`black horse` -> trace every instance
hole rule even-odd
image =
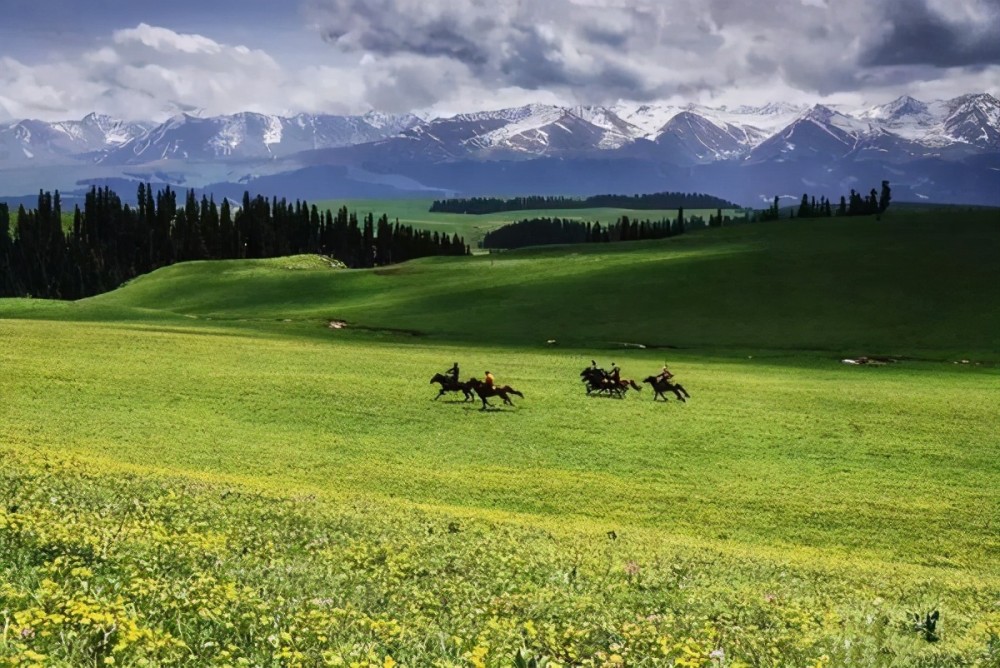
[[[586,383],[586,392],[588,395],[595,391],[605,391],[605,382],[607,378],[607,374],[604,370],[593,367],[588,367],[580,372],[581,382]]]
[[[489,386],[484,382],[476,378],[471,378],[467,383],[479,396],[483,405],[481,410],[485,410],[493,405],[488,403],[487,399],[491,397],[497,396],[501,397],[505,405],[515,406],[510,399],[510,395],[515,395],[524,398],[524,395],[510,386]]]
[[[438,373],[430,379],[430,384],[439,383],[441,387],[439,393],[433,400],[437,400],[443,395],[450,392],[463,392],[465,396],[464,402],[474,401],[475,397],[469,383],[457,381],[448,376]]]
[[[654,402],[658,397],[662,397],[665,402],[667,399],[664,392],[668,391],[673,392],[680,401],[685,402],[690,396],[684,387],[678,383],[673,383],[656,376],[648,376],[643,382],[651,385],[654,390]]]

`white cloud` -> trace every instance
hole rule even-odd
[[[247,110],[268,113],[287,113],[297,111],[321,111],[348,112],[365,110],[366,88],[357,69],[308,68],[291,72],[265,51],[225,44],[200,35],[178,33],[168,29],[142,24],[113,34],[109,44],[89,50],[72,59],[31,65],[7,57],[0,59],[0,113],[9,118],[39,118],[45,120],[75,119],[94,111],[128,119],[158,120],[183,111],[213,115]]]
[[[931,99],[980,90],[1000,94],[1000,63],[990,62],[998,19],[996,0],[773,0],[767,4],[723,0],[304,0],[314,29],[292,39],[329,42],[329,58],[293,68],[281,60],[302,45],[283,41],[285,51],[270,52],[146,24],[119,30],[72,57],[29,63],[0,56],[0,119],[34,117],[49,120],[77,118],[94,111],[130,119],[159,120],[183,110],[211,115],[248,110],[268,113],[406,111],[444,114],[538,102],[554,104],[598,104],[629,100],[731,104],[788,101],[883,102],[904,92]],[[924,58],[911,34],[978,36],[975,27],[985,35],[969,48],[954,45],[939,58]],[[895,12],[908,3],[923,11]],[[946,7],[953,10],[946,20],[940,10]]]

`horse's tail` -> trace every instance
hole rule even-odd
[[[633,380],[629,380],[629,383],[632,388],[638,391],[642,391],[642,387],[639,385]]]
[[[513,394],[518,396],[523,399],[524,395],[520,392],[508,386],[509,387],[505,388],[510,394]]]

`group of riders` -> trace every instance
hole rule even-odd
[[[441,388],[435,400],[448,392],[463,392],[467,401],[474,401],[474,394],[478,395],[482,402],[482,411],[491,405],[487,400],[492,397],[499,397],[508,405],[514,405],[509,396],[514,395],[523,398],[523,394],[509,386],[498,386],[492,373],[488,369],[482,380],[474,377],[465,382],[459,381],[460,369],[456,361],[444,374],[436,374],[429,382],[440,384]]]
[[[598,366],[596,360],[592,360],[591,365],[580,373],[581,379],[585,384],[587,394],[597,393],[620,398],[624,397],[629,388],[641,391],[641,386],[631,379],[625,379],[621,377],[621,369],[613,361],[609,372]],[[660,398],[667,400],[665,392],[670,391],[682,402],[691,397],[680,383],[674,382],[674,375],[665,363],[658,374],[648,376],[642,381],[649,384],[654,390],[654,401]]]
[[[460,381],[460,367],[456,361],[447,371],[435,375],[430,382],[440,384],[440,390],[435,400],[449,392],[463,392],[467,401],[474,401],[474,394],[478,395],[482,402],[482,411],[489,407],[488,398],[498,396],[508,405],[513,405],[509,395],[516,395],[523,398],[523,394],[509,386],[498,386],[492,373],[488,369],[482,379],[474,377],[464,382]],[[587,395],[594,393],[623,398],[630,388],[638,390],[643,389],[634,380],[621,378],[621,370],[613,361],[608,372],[598,366],[596,360],[592,360],[591,365],[580,373],[581,379],[586,385]],[[665,392],[671,392],[682,402],[691,397],[680,383],[673,382],[674,376],[665,363],[659,373],[646,378],[643,382],[650,384],[654,391],[654,401],[660,398],[667,400]]]

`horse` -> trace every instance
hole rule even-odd
[[[581,380],[587,384],[586,390],[588,395],[595,391],[599,393],[607,392],[609,396],[616,396],[619,398],[623,398],[629,387],[641,391],[641,386],[637,385],[633,379],[621,379],[616,381],[602,370],[588,367],[581,372]]]
[[[464,402],[474,401],[475,397],[468,383],[463,383],[455,380],[449,376],[437,372],[430,381],[430,384],[439,383],[441,386],[439,393],[433,400],[436,400],[446,393],[451,392],[463,392],[465,396]]]
[[[603,370],[592,367],[587,367],[580,373],[581,381],[586,383],[586,392],[588,395],[595,390],[602,391],[606,390],[605,383],[608,375]]]
[[[485,410],[493,405],[488,403],[487,399],[491,397],[497,396],[501,397],[505,405],[515,406],[508,395],[515,395],[524,398],[524,395],[510,386],[489,386],[484,382],[476,378],[471,378],[467,383],[479,396],[483,405],[480,410]]]
[[[686,402],[685,397],[690,398],[690,396],[684,387],[678,383],[672,383],[668,380],[665,380],[656,376],[648,376],[643,382],[651,385],[654,390],[654,402],[658,397],[662,397],[665,402],[667,398],[664,394],[665,390],[673,392],[679,401]]]

